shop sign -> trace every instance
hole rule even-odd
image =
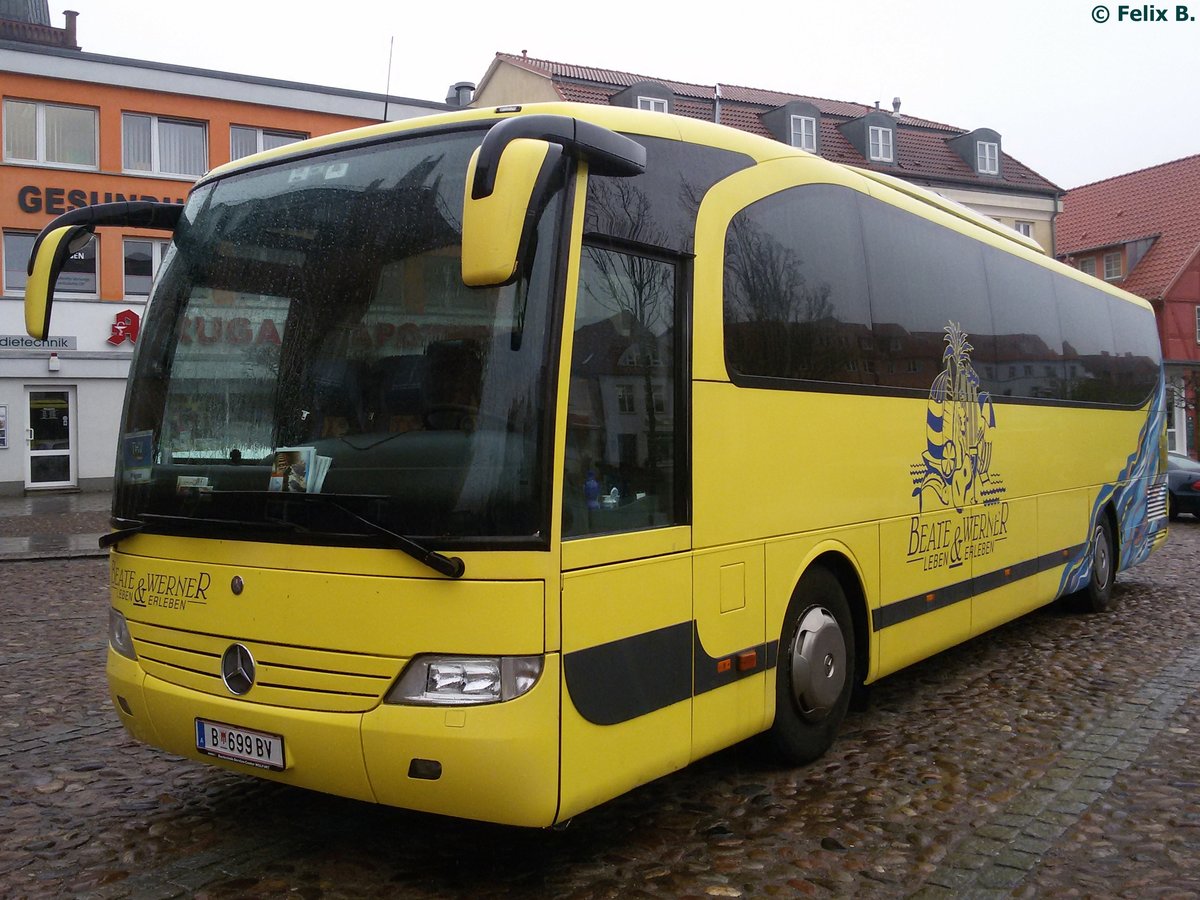
[[[183,203],[181,198],[172,199],[168,196],[159,197],[153,195],[90,190],[32,185],[25,185],[18,188],[17,193],[18,206],[22,212],[33,214],[46,213],[56,215],[87,206],[103,203],[134,201]]]
[[[0,350],[12,349],[27,350],[77,350],[77,336],[54,336],[41,340],[34,339],[26,335],[6,334],[0,334]]]
[[[111,345],[118,346],[126,341],[135,344],[140,330],[140,316],[134,311],[127,309],[116,314],[111,329],[111,334],[106,341]]]

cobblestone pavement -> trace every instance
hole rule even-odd
[[[886,680],[874,689],[870,710],[852,713],[834,751],[804,770],[768,766],[749,747],[734,748],[580,816],[564,832],[517,830],[408,813],[287,788],[169,757],[128,739],[108,705],[103,676],[107,568],[101,558],[0,563],[0,604],[6,626],[0,639],[0,896],[168,897],[739,897],[1032,897],[1037,896],[1200,897],[1200,602],[1195,588],[1200,522],[1178,522],[1166,549],[1120,579],[1115,612],[1083,617],[1052,606]]]

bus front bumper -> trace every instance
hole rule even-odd
[[[549,654],[537,685],[520,699],[489,705],[452,707],[381,705],[365,713],[337,713],[281,708],[213,695],[177,686],[147,675],[136,662],[108,648],[107,673],[112,701],[126,729],[138,740],[191,759],[304,788],[410,809],[513,825],[544,827],[555,823],[558,806],[559,655]],[[284,769],[277,771],[207,755],[197,748],[197,719],[281,737]]]

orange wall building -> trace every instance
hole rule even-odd
[[[24,335],[23,302],[26,267],[34,236],[58,214],[92,203],[139,199],[182,201],[202,173],[233,158],[301,139],[391,119],[401,119],[447,109],[445,104],[85,53],[78,48],[75,13],[68,13],[64,29],[50,26],[45,3],[32,5],[31,21],[0,20],[0,228],[3,232],[3,293],[0,297],[0,494],[43,489],[105,488],[111,483],[119,417],[128,365],[153,276],[169,234],[107,228],[75,258],[58,283],[50,341],[34,343]]]

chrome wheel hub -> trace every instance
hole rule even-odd
[[[817,607],[807,611],[799,624],[791,650],[791,680],[793,694],[802,713],[810,720],[820,720],[828,714],[841,694],[847,679],[845,642],[838,622],[826,608]]]

